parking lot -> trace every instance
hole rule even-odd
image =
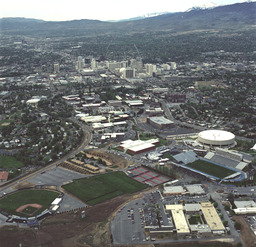
[[[28,180],[28,182],[29,182],[36,185],[51,185],[60,186],[65,183],[73,180],[74,179],[85,177],[86,175],[78,173],[74,171],[68,170],[61,167],[57,167],[47,171],[43,172],[39,175]]]
[[[157,191],[150,192],[144,195],[143,199],[138,199],[129,203],[119,210],[116,216],[111,223],[111,230],[113,238],[113,243],[116,244],[143,243],[141,242],[147,241],[144,229],[149,228],[158,228],[163,226],[172,228],[173,226],[172,221],[170,221],[165,213],[162,195]]]
[[[158,190],[156,190],[145,194],[143,198],[134,201],[129,203],[119,210],[116,216],[111,223],[111,230],[113,238],[113,243],[116,244],[141,243],[145,241],[150,240],[150,238],[146,237],[145,230],[150,229],[156,231],[161,231],[161,229],[170,230],[174,229],[174,224],[170,215],[166,214],[165,209],[165,205],[170,204],[193,203],[198,203],[209,200],[208,195],[175,195],[164,198]]]
[[[144,241],[145,241],[144,224],[143,218],[142,215],[143,201],[142,199],[138,199],[136,200],[131,202],[126,205],[121,209],[118,212],[116,216],[111,223],[111,230],[113,238],[113,243],[116,244],[123,244],[138,243]]]

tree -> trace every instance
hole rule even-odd
[[[223,221],[223,224],[226,228],[228,225],[228,221]]]
[[[234,227],[236,228],[234,229],[241,230],[241,223],[240,223],[236,221],[235,222]]]

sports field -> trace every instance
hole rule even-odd
[[[225,177],[235,173],[235,171],[229,169],[221,166],[216,165],[212,163],[202,160],[198,160],[188,164],[187,165],[187,166],[193,168],[197,170],[205,173],[216,177],[221,179]]]
[[[78,179],[71,183],[63,186],[64,189],[73,194],[89,205],[94,205],[107,200],[123,194],[128,194],[136,192],[141,190],[147,187],[147,185],[143,184],[132,179],[128,177],[125,173],[121,172],[117,172],[113,173],[103,174],[102,175],[90,177],[86,178]]]
[[[15,168],[21,168],[25,166],[25,164],[20,161],[18,161],[15,157],[7,156],[0,156],[0,168],[9,170]]]
[[[38,214],[47,209],[54,199],[58,197],[59,193],[58,192],[43,190],[21,190],[23,191],[18,191],[15,193],[8,195],[7,195],[0,200],[0,209],[7,213],[25,217],[29,215],[29,216],[33,216]],[[24,208],[24,211],[18,212],[19,211],[15,211],[20,207],[28,204],[37,204],[42,206],[41,208],[37,210],[30,206]]]

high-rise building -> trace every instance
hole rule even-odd
[[[60,72],[60,68],[59,63],[54,63],[54,73],[59,73]]]
[[[121,62],[117,62],[116,61],[112,62],[107,62],[107,66],[110,71],[114,71],[116,69],[120,69],[121,67]]]
[[[96,69],[98,65],[98,64],[95,58],[92,58],[91,63],[91,67],[92,69]]]
[[[171,69],[176,70],[177,66],[176,62],[171,62]]]
[[[76,67],[78,71],[81,71],[85,64],[85,60],[81,57],[83,56],[78,56],[78,59]]]
[[[128,66],[128,61],[121,61],[121,68],[127,68]]]
[[[134,78],[135,76],[135,69],[131,68],[125,68],[123,71],[123,78],[127,78],[126,79],[130,78]]]
[[[150,64],[145,64],[146,69],[146,73],[150,76],[153,76],[153,73],[156,73],[157,70],[156,65]]]
[[[163,64],[162,66],[164,70],[168,70],[167,71],[171,69],[171,66],[167,64]]]
[[[138,57],[138,58],[135,59],[131,59],[130,62],[130,67],[135,69],[139,71],[141,71],[143,68],[143,64],[142,59]]]

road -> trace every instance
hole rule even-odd
[[[226,212],[224,207],[221,201],[218,193],[214,192],[210,193],[210,194],[213,200],[215,200],[218,204],[218,208],[220,209],[225,221],[229,222],[228,223],[228,227],[229,225],[231,235],[239,242],[240,241],[240,237],[238,232],[236,230],[234,226],[234,224],[231,220],[227,213]]]

